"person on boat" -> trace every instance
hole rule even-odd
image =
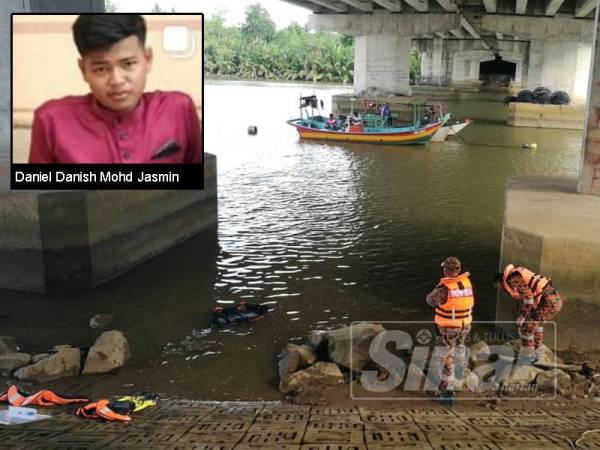
[[[389,126],[390,124],[391,113],[391,109],[389,103],[384,103],[386,104],[381,107],[380,113],[381,115],[384,119],[384,123]]]
[[[337,128],[336,125],[336,121],[333,114],[331,113],[330,113],[326,124],[326,128],[335,130]]]
[[[563,304],[561,296],[553,286],[551,279],[536,273],[525,267],[516,267],[512,264],[508,264],[503,272],[498,273],[494,283],[497,289],[502,289],[517,301],[519,305],[520,313],[516,321],[522,344],[522,352],[519,359],[532,363],[537,360],[539,350],[543,342],[543,323],[550,320],[561,311]]]
[[[442,263],[444,277],[440,279],[439,283],[426,297],[426,303],[434,309],[434,319],[437,331],[436,342],[430,366],[428,380],[440,380],[437,388],[443,402],[452,404],[455,386],[455,378],[462,381],[467,363],[465,341],[471,329],[472,313],[474,302],[473,288],[470,279],[469,272],[461,273],[461,261],[457,258],[452,256],[445,259]]]
[[[354,111],[352,116],[350,118],[350,124],[353,125],[361,125],[363,122],[362,118],[357,111]]]

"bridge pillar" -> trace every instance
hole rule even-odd
[[[600,196],[600,27],[598,23],[598,9],[596,15],[593,49],[591,61],[591,76],[585,134],[584,135],[582,158],[580,164],[578,188],[578,193]]]
[[[448,78],[446,72],[446,66],[443,59],[443,52],[445,44],[444,39],[434,39],[432,40],[426,40],[419,43],[421,54],[421,79],[424,84],[441,86],[446,84]]]
[[[402,95],[411,95],[411,90],[409,84],[410,55],[412,47],[412,37],[393,34],[368,34],[355,37],[354,86],[356,92],[369,87],[382,88],[394,93]]]
[[[500,271],[508,264],[524,265],[551,278],[564,300],[563,310],[555,317],[557,341],[549,344],[559,349],[573,349],[577,351],[600,350],[600,344],[591,331],[597,329],[597,321],[600,316],[600,284],[597,277],[600,272],[600,236],[598,232],[598,218],[600,214],[600,39],[597,9],[594,27],[593,53],[590,67],[588,112],[579,173],[579,177],[519,177],[509,181],[505,195],[505,206],[500,259]],[[555,69],[559,73],[548,75],[553,77],[568,76],[567,71],[584,65],[585,47],[578,44],[578,51],[573,55],[559,55],[558,50],[563,44],[557,43],[550,52],[543,52],[543,71]],[[503,293],[497,297],[496,321],[513,320],[517,317],[516,302]],[[577,58],[574,65],[568,66],[569,58]],[[546,65],[548,58],[557,60]],[[561,48],[566,52],[568,45]],[[547,48],[545,43],[539,47]],[[553,78],[559,84],[559,78]]]
[[[553,91],[562,90],[568,93],[573,100],[585,101],[587,94],[591,53],[591,43],[574,42],[553,40],[543,40],[531,39],[529,47],[529,60],[526,85],[528,89],[534,89],[539,86],[547,87]]]

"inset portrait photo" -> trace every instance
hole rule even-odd
[[[111,14],[49,15],[14,14],[12,25],[12,109],[13,113],[12,164],[200,164],[203,158],[202,128],[203,14]]]

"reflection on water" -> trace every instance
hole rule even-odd
[[[430,320],[432,312],[424,305],[424,294],[436,284],[442,259],[452,254],[461,258],[465,269],[472,273],[478,299],[476,320],[492,320],[496,301],[489,281],[498,264],[504,185],[508,177],[519,174],[575,175],[579,160],[582,133],[575,131],[508,128],[502,124],[506,111],[500,100],[448,103],[454,114],[476,120],[452,141],[424,146],[386,146],[300,142],[294,129],[284,123],[297,115],[297,97],[313,93],[313,87],[284,84],[222,83],[208,83],[205,89],[206,151],[217,154],[219,178],[219,226],[216,236],[201,236],[98,289],[54,296],[40,296],[2,292],[1,334],[16,335],[26,347],[41,350],[64,342],[88,346],[97,334],[87,328],[87,319],[100,311],[115,315],[115,326],[128,334],[134,357],[123,370],[109,376],[71,380],[69,385],[103,392],[144,389],[206,399],[278,399],[276,356],[288,341],[301,341],[310,329],[325,329],[358,320]],[[244,301],[270,304],[271,312],[258,322],[220,330],[207,328],[212,307]],[[314,91],[329,104],[331,95],[345,88],[319,88]],[[525,142],[537,142],[538,150],[521,149]],[[257,125],[258,135],[249,136],[247,126]]]

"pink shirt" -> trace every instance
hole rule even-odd
[[[186,93],[155,91],[150,93],[144,93],[135,109],[126,113],[115,112],[100,106],[91,93],[84,96],[70,96],[46,102],[35,110],[29,159],[29,163],[198,163],[202,161],[201,136],[199,119],[192,99]]]

